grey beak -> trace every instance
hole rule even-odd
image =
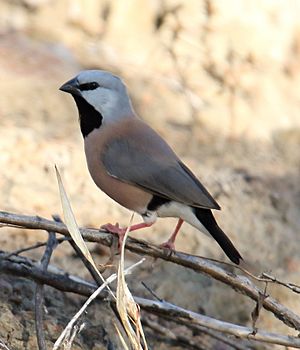
[[[71,93],[69,94],[76,95],[81,95],[80,92],[79,87],[78,89],[79,84],[77,79],[75,78],[73,78],[62,85],[59,89],[60,90],[64,92]]]

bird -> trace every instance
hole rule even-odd
[[[237,265],[243,259],[231,241],[219,226],[211,210],[221,210],[220,206],[195,175],[180,159],[169,145],[159,134],[137,115],[133,108],[126,85],[120,77],[110,72],[102,70],[83,70],[73,78],[62,85],[59,89],[64,92],[71,94],[78,109],[80,129],[84,140],[84,146],[87,164],[91,177],[97,186],[110,197],[124,207],[141,215],[143,222],[130,226],[130,231],[152,226],[156,221],[158,217],[173,217],[178,219],[175,229],[167,241],[160,246],[175,251],[175,239],[183,223],[186,222],[202,232],[213,237],[230,260]],[[121,243],[127,228],[121,228],[117,222],[117,224],[104,224],[102,228],[118,235]]]

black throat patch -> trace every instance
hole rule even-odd
[[[73,97],[76,103],[79,112],[80,126],[82,134],[84,138],[91,132],[95,129],[101,128],[100,127],[102,123],[103,117],[100,112],[99,112],[83,98],[81,96],[73,95]]]

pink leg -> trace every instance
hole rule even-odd
[[[121,228],[117,222],[115,225],[111,224],[106,224],[101,226],[101,228],[106,230],[111,233],[116,234],[118,235],[119,239],[119,247],[121,247],[127,228]],[[152,223],[140,223],[138,224],[132,225],[129,230],[130,232],[133,231],[148,227],[152,226],[154,224]]]
[[[180,218],[179,219],[176,226],[174,231],[168,240],[160,245],[161,247],[171,249],[171,250],[175,250],[175,243],[176,237],[184,221]]]

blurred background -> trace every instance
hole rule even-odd
[[[163,136],[215,197],[223,210],[215,214],[220,224],[232,239],[246,260],[250,262],[257,272],[267,271],[287,281],[299,284],[300,248],[300,116],[300,2],[295,0],[188,0],[58,0],[0,0],[0,192],[1,210],[51,217],[52,213],[62,213],[54,170],[54,163],[60,168],[78,223],[82,226],[100,227],[104,223],[117,221],[126,226],[131,214],[96,189],[87,171],[76,109],[72,99],[58,90],[59,86],[83,69],[105,69],[120,75],[126,83],[135,108],[139,115]],[[250,326],[253,303],[208,278],[160,261],[150,262],[151,272],[146,268],[140,273],[160,297],[196,311],[202,308],[208,315]],[[190,253],[227,260],[214,241],[185,224],[177,242],[177,249]],[[45,233],[5,229],[1,230],[0,243],[3,250],[16,249],[45,239]],[[162,243],[173,230],[175,219],[160,221],[153,227],[134,235],[155,243]],[[86,276],[85,272],[66,244],[55,251],[54,262]],[[271,294],[296,312],[300,313],[300,300],[282,288],[270,287]],[[287,328],[263,311],[259,321],[259,327],[286,332]],[[91,246],[100,261],[106,260],[107,250]],[[136,282],[132,281],[131,288],[141,295],[146,291]],[[174,294],[174,282],[180,285],[181,295]],[[29,255],[39,259],[41,250]]]

